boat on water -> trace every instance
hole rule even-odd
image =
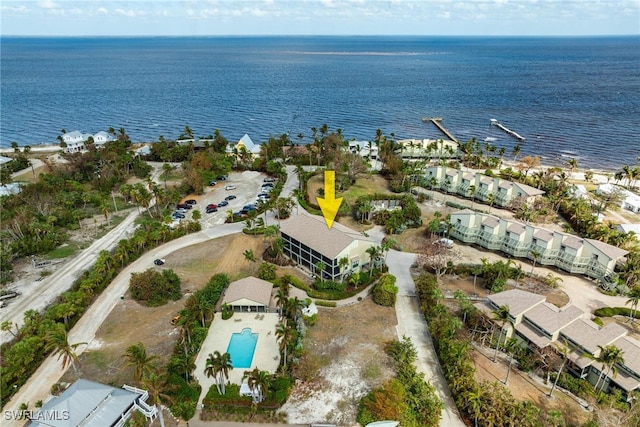
[[[365,426],[366,427],[396,427],[400,424],[399,423],[398,421],[379,421],[371,423],[370,423]]]

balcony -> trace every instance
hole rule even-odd
[[[452,236],[461,241],[465,243],[474,243],[477,241],[477,237],[479,233],[479,230],[460,225],[456,225],[452,232]]]
[[[501,250],[504,238],[505,237],[486,232],[481,232],[478,236],[477,243],[484,247],[488,249],[495,250]]]

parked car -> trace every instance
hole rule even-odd
[[[433,243],[439,245],[440,245],[448,249],[449,249],[453,248],[454,244],[453,240],[446,238],[440,238]]]
[[[227,185],[225,188],[225,190],[229,191],[232,190],[236,189],[236,186],[232,185]]]
[[[217,179],[219,181],[225,181],[227,179],[226,176],[218,176]]]
[[[188,210],[183,208],[179,208],[175,210],[177,211],[175,212],[182,214],[184,214],[188,212]]]
[[[258,198],[265,198],[267,199],[271,197],[269,193],[265,192],[262,192],[257,195]]]
[[[228,201],[236,199],[236,196],[234,195],[230,195],[224,198],[226,199],[224,200]]]
[[[160,266],[160,265],[164,265],[165,264],[165,260],[163,259],[155,259],[154,262],[154,264]]]
[[[175,212],[172,214],[172,218],[177,219],[184,219],[185,217],[185,215],[181,213]]]
[[[213,204],[209,204],[208,203],[207,208],[215,208],[219,207],[217,205],[212,203]]]
[[[194,199],[190,199],[185,201],[185,204],[192,205],[198,204],[196,203],[198,202]]]
[[[265,179],[264,177],[264,182],[267,183],[271,183],[276,181],[276,179],[272,177],[266,177]]]
[[[182,204],[178,204],[177,207],[179,209],[192,209],[193,206],[189,204],[185,203],[180,203]]]
[[[209,186],[214,186],[218,183],[217,182],[212,180],[213,181],[209,181]]]
[[[228,205],[228,201],[224,200],[220,202],[216,205],[219,207],[223,207]]]
[[[273,183],[266,183],[262,185],[262,188],[272,188],[274,187]]]
[[[214,207],[207,207],[206,209],[206,213],[213,213],[218,211],[218,209]]]

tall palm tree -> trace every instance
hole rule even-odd
[[[52,352],[52,355],[58,355],[58,360],[62,359],[62,368],[65,369],[70,363],[73,368],[77,376],[78,373],[76,363],[81,364],[75,350],[81,345],[85,345],[88,343],[84,342],[70,344],[68,341],[68,336],[65,327],[61,324],[57,324],[55,328],[48,331],[45,337],[45,351]]]
[[[227,353],[222,354],[218,351],[216,351],[212,354],[210,354],[206,361],[204,373],[208,377],[215,377],[216,381],[216,387],[219,394],[224,395],[226,391],[225,386],[225,379],[229,379],[229,371],[233,369],[231,358],[231,354]]]
[[[626,302],[626,304],[630,304],[631,305],[631,309],[630,316],[629,320],[635,319],[635,313],[637,309],[637,307],[640,302],[640,286],[635,286],[637,287],[632,288],[628,294],[629,298]]]
[[[152,373],[157,369],[154,362],[158,357],[154,355],[148,356],[145,346],[142,342],[137,342],[139,343],[129,346],[126,350],[123,356],[125,359],[124,367],[133,367],[134,371],[134,379],[139,382],[143,379],[143,377]]]
[[[607,367],[606,373],[602,372],[599,376],[594,389],[596,391],[602,378],[601,392],[604,387],[606,380],[610,373],[613,373],[614,379],[617,375],[617,369],[616,365],[624,363],[623,355],[624,351],[614,345],[608,345],[604,346],[598,345],[600,352],[599,356],[594,359]]]
[[[287,351],[289,346],[293,340],[295,336],[292,329],[288,327],[286,321],[278,323],[275,334],[278,340],[279,344],[279,349],[282,355],[283,366],[286,370],[288,356]]]
[[[327,264],[322,261],[318,261],[314,266],[315,266],[317,275],[320,277],[320,281],[323,282],[324,278],[324,271],[327,266]]]
[[[151,404],[156,405],[158,412],[161,427],[165,427],[163,411],[161,404],[161,400],[162,400],[168,403],[172,403],[172,398],[165,392],[169,386],[167,375],[160,375],[155,369],[144,375],[142,382],[143,387],[147,390],[150,397]]]
[[[510,338],[505,341],[504,346],[505,350],[509,356],[508,368],[504,384],[508,384],[508,380],[510,375],[511,368],[513,363],[514,356],[517,351],[519,347],[518,341],[514,338]]]
[[[252,392],[252,397],[254,404],[262,402],[264,394],[270,386],[272,382],[272,375],[265,371],[261,371],[257,367],[250,371],[245,371],[243,375],[242,380],[247,380],[247,384]]]
[[[371,247],[367,248],[365,252],[370,255],[369,266],[369,272],[370,276],[372,275],[373,271],[373,266],[375,261],[380,255],[380,248],[377,246],[369,246]]]
[[[559,369],[553,384],[548,396],[551,397],[556,386],[559,378],[562,373],[568,359],[569,352],[569,348],[568,344],[565,340],[564,344],[558,349],[561,354],[563,358],[562,364],[561,365]]]
[[[493,311],[493,320],[494,320],[500,323],[500,332],[496,346],[493,361],[496,362],[497,360],[497,355],[500,347],[500,343],[504,328],[504,327],[509,320],[509,308],[507,305],[503,305]]]
[[[345,256],[346,257],[342,257],[338,260],[338,264],[340,268],[341,276],[341,281],[344,282],[345,276],[345,270],[346,268],[349,264],[349,258]]]

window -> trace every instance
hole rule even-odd
[[[535,239],[532,239],[532,245],[533,245],[537,246],[538,244],[538,243],[537,239],[533,238]]]
[[[565,245],[561,245],[560,250],[560,252],[564,252],[566,251],[566,247]]]
[[[352,261],[352,268],[355,268],[359,266],[359,260],[356,260]]]
[[[460,225],[461,225],[461,219],[458,218],[456,221],[457,224]]]
[[[599,256],[596,254],[592,254],[591,259],[594,261],[598,261]]]

